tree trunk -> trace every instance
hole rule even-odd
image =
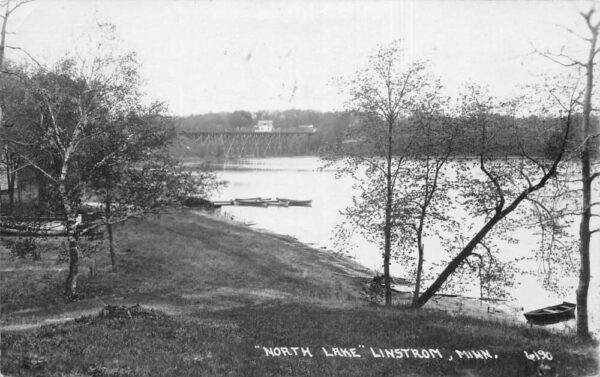
[[[414,308],[419,308],[418,301],[420,292],[422,275],[422,270],[424,254],[423,233],[424,225],[426,217],[426,211],[430,203],[430,199],[433,197],[435,190],[435,184],[429,197],[428,191],[426,191],[425,199],[425,203],[421,209],[421,213],[419,219],[419,225],[416,229],[417,236],[418,256],[417,269],[416,273],[415,288],[413,296],[412,305],[410,305]],[[428,180],[429,174],[427,174],[426,181]],[[435,181],[437,183],[437,175]]]
[[[10,182],[8,185],[8,194],[9,204],[8,213],[12,215],[14,208],[14,182]]]
[[[393,140],[392,136],[393,128],[393,120],[388,120],[388,140],[386,162],[386,194],[385,213],[384,236],[384,273],[385,295],[385,306],[391,306],[392,301],[390,267],[391,251],[391,228],[392,206],[392,144]]]
[[[388,193],[386,203],[385,217],[384,236],[384,261],[383,265],[384,269],[385,300],[385,306],[391,306],[392,297],[391,296],[391,281],[390,270],[391,248],[391,196],[389,186],[388,189]]]
[[[111,262],[112,270],[114,272],[118,271],[117,270],[116,257],[114,247],[113,232],[112,225],[109,221],[108,223],[107,221],[106,226],[109,242],[109,248]]]
[[[490,218],[478,232],[461,251],[456,257],[454,257],[431,285],[419,298],[416,307],[421,307],[426,304],[431,297],[439,290],[449,277],[473,252],[478,244],[482,242],[486,236],[496,225],[500,221],[515,210],[524,199],[530,194],[544,187],[549,179],[556,174],[557,165],[562,159],[562,151],[564,151],[565,145],[568,138],[570,127],[570,114],[567,123],[567,128],[560,154],[554,162],[551,168],[544,175],[537,184],[523,191],[513,200],[511,204],[503,209],[499,208],[491,219]]]
[[[14,199],[16,174],[9,168],[9,165],[7,161],[7,187],[9,203],[9,212],[11,215],[14,209]]]
[[[0,37],[0,74],[3,67],[3,63],[5,50],[6,32],[7,23],[8,23],[10,4],[10,0],[8,0],[5,5],[6,6],[1,28]]]
[[[577,309],[577,333],[578,337],[583,338],[589,337],[588,313],[587,307],[588,295],[590,280],[590,241],[591,235],[590,231],[591,203],[590,154],[588,142],[586,140],[581,156],[582,174],[582,210],[579,233],[580,239],[579,254],[580,252],[580,267],[578,287],[576,291]],[[589,113],[587,117],[588,121],[586,123],[586,117],[584,113],[584,137],[589,134]]]
[[[421,282],[424,253],[424,246],[422,242],[422,236],[420,232],[417,237],[418,247],[418,261],[416,275],[415,288],[413,296],[412,307],[414,308],[418,308],[418,298],[419,298]]]
[[[584,98],[582,126],[583,130],[582,135],[584,139],[580,156],[581,164],[582,192],[582,210],[579,233],[580,239],[580,245],[579,249],[580,257],[580,269],[578,287],[576,292],[577,308],[577,336],[581,338],[585,338],[589,337],[588,313],[587,306],[588,294],[590,279],[590,257],[589,253],[590,243],[591,193],[591,186],[592,182],[591,175],[590,138],[591,134],[590,125],[591,103],[593,84],[593,79],[594,57],[596,53],[596,45],[598,33],[597,27],[592,30],[592,37],[590,45],[590,50],[586,67],[586,86]]]
[[[76,286],[77,288],[77,281],[79,270],[79,254],[78,241],[75,227],[76,225],[76,215],[69,214],[67,215],[66,228],[69,253],[69,271],[65,288],[65,298],[70,301],[76,299],[77,295]],[[66,207],[70,207],[67,203]]]
[[[567,113],[565,132],[562,140],[562,144],[559,152],[554,160],[550,169],[544,170],[544,174],[534,186],[530,184],[528,188],[522,191],[508,206],[504,207],[504,198],[501,205],[497,206],[494,214],[461,251],[456,257],[454,257],[431,285],[419,298],[417,303],[417,307],[421,307],[426,304],[431,297],[441,288],[451,274],[472,254],[476,247],[496,225],[500,221],[515,210],[520,204],[525,199],[532,193],[541,189],[546,185],[549,179],[556,175],[558,165],[562,160],[571,129],[571,111]]]
[[[391,240],[390,233],[391,231],[389,225],[386,224],[385,231],[384,261],[384,275],[385,297],[385,306],[391,306],[392,301],[391,288],[390,264],[391,248]],[[386,218],[386,223],[388,221]]]
[[[112,271],[115,272],[117,271],[116,257],[115,252],[114,245],[113,230],[111,222],[112,212],[112,198],[110,190],[111,184],[111,176],[109,171],[106,171],[105,178],[106,178],[107,190],[105,198],[105,208],[104,212],[105,222],[109,243],[109,250],[111,262]]]
[[[3,65],[5,48],[6,28],[8,20],[10,0],[7,0],[5,5],[6,9],[4,17],[2,23],[0,34],[0,78],[3,70]],[[0,132],[3,126],[3,122],[2,109],[0,104]],[[2,215],[1,202],[1,194],[0,197],[0,216]],[[0,350],[0,360],[2,355]],[[0,374],[1,377],[1,371]]]
[[[485,237],[489,232],[504,216],[512,211],[505,214],[501,213],[498,213],[487,222],[455,258],[454,257],[428,289],[418,298],[416,307],[419,308],[426,304],[433,295],[439,290],[449,277],[473,252],[475,248]]]
[[[581,338],[589,338],[588,310],[587,307],[589,285],[590,281],[590,262],[589,249],[590,245],[589,214],[589,208],[582,216],[580,227],[580,270],[578,286],[576,292],[577,314],[577,336]],[[585,193],[584,194],[584,203],[586,202]],[[588,193],[588,201],[589,199],[589,191]]]
[[[67,300],[71,301],[77,298],[77,293],[76,289],[79,270],[79,256],[78,239],[76,231],[77,209],[72,207],[67,191],[66,182],[68,174],[68,168],[72,151],[70,147],[66,149],[64,161],[61,170],[60,180],[58,182],[58,189],[61,201],[63,212],[66,217],[65,227],[68,245],[69,257],[69,271],[65,288],[65,296]]]

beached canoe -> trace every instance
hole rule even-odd
[[[299,200],[283,198],[275,198],[279,201],[284,201],[289,203],[289,206],[311,206],[312,204],[312,200]]]
[[[525,317],[529,323],[539,325],[547,325],[562,322],[574,318],[574,312],[577,304],[566,302],[561,303],[563,304],[554,305],[531,311],[524,313]]]

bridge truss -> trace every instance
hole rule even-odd
[[[292,153],[297,149],[308,144],[314,132],[262,132],[240,131],[234,131],[230,132],[183,132],[179,134],[184,137],[192,143],[201,148],[212,148],[217,147],[226,158],[234,157],[263,156],[272,156]]]

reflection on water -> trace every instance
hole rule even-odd
[[[279,197],[303,200],[308,199],[312,200],[312,207],[266,207],[224,206],[221,211],[237,219],[274,232],[293,236],[303,242],[328,249],[334,249],[334,243],[332,238],[335,227],[342,222],[343,217],[339,212],[352,203],[353,181],[348,177],[336,178],[333,170],[321,170],[322,161],[314,157],[291,157],[283,158],[248,159],[239,163],[222,165],[217,171],[219,178],[229,183],[213,200],[230,200],[236,198],[258,197],[275,199]],[[532,276],[518,276],[520,285],[512,292],[517,305],[529,310],[563,301],[563,300],[575,302],[574,290],[571,297],[559,297],[542,289],[539,283]],[[381,258],[376,246],[367,242],[363,239],[356,238],[352,250],[344,250],[361,264],[374,270],[381,271]],[[515,245],[507,245],[503,252],[512,257],[534,249],[536,245],[536,239],[531,233],[523,232],[515,235],[520,241]],[[430,261],[440,257],[443,247],[434,239],[425,240]],[[590,291],[590,308],[598,307],[597,302],[598,282],[593,279]],[[402,265],[392,265],[392,274],[399,276],[403,276]],[[477,297],[478,287],[472,287],[468,293]],[[598,266],[598,260],[592,259],[593,266]]]
[[[230,170],[227,165],[224,170],[218,171],[218,177],[229,184],[213,199],[222,200],[230,200],[236,198],[258,197],[275,199],[276,197],[303,200],[312,200],[312,207],[267,207],[226,206],[221,209],[223,213],[232,215],[237,219],[277,233],[291,235],[303,242],[329,248],[334,247],[331,238],[333,229],[342,219],[339,211],[351,203],[352,191],[351,182],[348,178],[337,180],[332,171],[320,171],[321,164],[318,159],[310,157],[300,157],[296,158],[276,158],[249,160]],[[372,268],[377,268],[380,263],[377,259],[368,256],[360,262]]]

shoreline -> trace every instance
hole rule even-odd
[[[423,310],[438,311],[457,316],[466,315],[470,317],[486,320],[493,322],[501,321],[517,325],[528,325],[523,315],[524,311],[522,307],[518,307],[514,302],[503,300],[492,300],[458,295],[436,294],[425,306]],[[367,285],[376,272],[345,255],[314,244],[307,244],[290,235],[280,234],[268,229],[257,227],[253,224],[231,218],[218,212],[210,213],[203,211],[191,211],[198,216],[207,217],[230,224],[246,227],[250,230],[275,237],[285,242],[291,242],[303,247],[310,248],[317,252],[325,253],[344,260],[364,269],[367,276],[352,276],[353,278],[362,279],[361,285]],[[412,286],[403,284],[404,291],[392,290],[392,305],[396,307],[408,307],[412,299]],[[571,321],[543,327],[549,330],[564,333],[575,332],[572,319]],[[403,280],[402,278],[391,277],[395,280]]]
[[[7,375],[65,375],[74,376],[169,376],[173,377],[251,375],[293,376],[322,375],[325,367],[332,376],[380,376],[386,374],[394,361],[364,355],[353,361],[315,353],[312,359],[266,357],[262,348],[307,347],[315,351],[365,346],[388,350],[403,347],[414,349],[436,349],[446,356],[460,350],[486,350],[499,357],[484,363],[474,360],[454,360],[402,361],[402,372],[421,376],[492,376],[521,375],[533,365],[523,352],[542,350],[560,361],[561,376],[597,374],[596,342],[582,343],[572,335],[503,320],[499,312],[473,317],[465,300],[454,297],[436,297],[429,306],[418,310],[397,306],[389,308],[369,304],[361,281],[368,281],[370,271],[349,258],[306,245],[293,238],[251,228],[238,222],[205,214],[199,216],[188,210],[174,210],[168,213],[128,222],[116,229],[118,272],[111,272],[107,253],[95,255],[99,273],[94,276],[80,276],[81,300],[66,304],[61,297],[64,272],[25,269],[28,264],[37,263],[39,267],[57,267],[52,252],[43,253],[40,262],[9,261],[5,247],[0,247],[2,262],[13,269],[1,275],[2,309],[2,374]],[[26,371],[32,361],[39,362],[39,371]]]
[[[280,234],[220,214],[192,209],[182,209],[163,214],[154,217],[182,216],[186,223],[197,224],[204,222],[214,222],[228,225],[220,229],[228,233],[234,233],[240,229],[257,237],[267,237],[277,244],[287,247],[297,252],[310,252],[329,269],[329,277],[321,276],[326,280],[345,280],[347,285],[353,287],[351,294],[355,305],[362,306],[369,305],[368,295],[365,290],[375,272],[343,254],[304,243],[292,236]],[[92,308],[101,309],[99,303],[120,304],[140,304],[154,306],[164,304],[159,300],[154,300],[142,294],[116,292],[111,296],[97,296],[81,300],[74,303],[51,306],[48,315],[44,315],[44,308],[23,308],[13,311],[3,311],[3,317],[0,326],[3,330],[17,326],[31,327],[31,323],[52,322],[66,316],[72,320],[78,319],[70,313],[84,312],[87,314]],[[526,325],[522,310],[509,302],[497,301],[493,302],[471,297],[437,294],[421,310],[444,312],[454,316],[467,316],[494,322],[501,321],[517,325]],[[409,306],[412,295],[409,285],[396,286],[402,290],[393,292],[393,307],[405,308]],[[29,266],[3,268],[7,272],[45,272],[52,271],[56,274],[64,273],[66,269],[53,266],[34,268]],[[544,327],[553,331],[570,332],[574,326],[570,321],[563,324]],[[264,296],[268,298],[286,299],[291,297],[284,294],[274,294],[263,287]],[[203,297],[193,293],[181,292],[183,298]],[[239,293],[249,295],[263,295],[263,293],[242,290]],[[236,295],[236,291],[229,289],[221,292],[226,295]],[[105,265],[102,273],[107,276],[111,274]],[[82,264],[82,271],[86,264]],[[29,317],[30,321],[25,320]]]

